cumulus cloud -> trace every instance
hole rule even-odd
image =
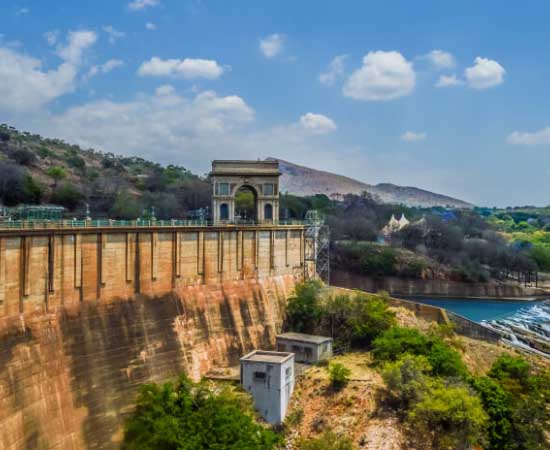
[[[369,101],[384,101],[396,99],[410,94],[414,90],[416,78],[416,76],[411,63],[404,58],[399,52],[393,51],[377,51],[369,52],[363,59],[363,66],[351,74],[343,88],[343,92],[345,96],[358,100]]]
[[[0,47],[0,96],[0,110],[10,113],[17,113],[28,112],[38,109],[52,100],[66,93],[73,91],[75,78],[77,74],[77,69],[72,63],[64,62],[55,69],[51,70],[44,70],[40,60],[19,53],[10,48]]]
[[[454,67],[456,63],[454,57],[451,53],[444,51],[440,49],[434,49],[424,56],[425,59],[429,60],[433,67],[437,69],[449,69]]]
[[[57,53],[61,58],[70,63],[76,65],[80,64],[84,51],[94,45],[97,40],[97,35],[94,31],[86,30],[81,30],[77,31],[70,31],[68,35],[66,44],[58,46]]]
[[[146,9],[150,7],[158,6],[161,2],[158,0],[134,0],[129,3],[128,4],[128,8],[133,11],[138,11]]]
[[[260,43],[259,46],[262,53],[266,58],[271,59],[280,54],[283,49],[284,41],[286,37],[282,34],[275,33],[268,36],[266,38],[260,39]]]
[[[197,59],[186,58],[182,60],[176,59],[170,59],[164,60],[157,57],[153,57],[149,60],[142,63],[138,70],[138,74],[142,76],[159,76],[182,77],[188,79],[202,78],[211,79],[219,78],[224,73],[224,68],[218,64],[215,60]]]
[[[465,70],[465,77],[469,87],[476,89],[481,90],[493,87],[499,85],[504,81],[505,69],[496,61],[488,59],[489,58],[476,57],[473,65]]]
[[[301,127],[305,130],[314,134],[326,134],[335,131],[337,127],[334,121],[325,115],[308,112],[300,117],[299,123]]]
[[[520,145],[527,145],[532,146],[539,145],[550,144],[550,126],[549,126],[535,132],[523,132],[515,131],[507,137],[507,141],[509,144]]]
[[[459,85],[464,84],[464,81],[460,79],[454,74],[450,75],[441,75],[436,83],[435,87],[447,87]]]
[[[401,135],[401,139],[405,142],[416,142],[424,140],[427,138],[427,133],[423,132],[406,131]]]
[[[103,30],[107,33],[109,42],[113,44],[120,38],[124,37],[126,33],[116,30],[112,25],[108,25],[103,27]]]
[[[319,81],[323,84],[329,86],[333,85],[336,81],[344,75],[344,71],[345,61],[349,56],[345,54],[335,56],[328,66],[327,70],[319,75]]]
[[[147,22],[145,25],[145,28],[148,30],[156,30],[157,28],[156,24],[155,24],[151,22]]]
[[[85,78],[88,79],[100,74],[105,74],[110,72],[115,69],[124,65],[124,61],[117,59],[111,59],[100,65],[95,65],[91,67],[87,74]]]

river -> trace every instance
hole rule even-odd
[[[464,299],[446,299],[426,298],[420,299],[416,298],[412,301],[441,307],[486,326],[503,332],[509,336],[508,341],[517,346],[531,349],[534,339],[542,344],[536,347],[541,349],[546,356],[550,356],[550,300],[546,300],[530,302],[520,301],[510,301],[486,299],[482,300]]]

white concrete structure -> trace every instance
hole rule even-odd
[[[333,339],[329,337],[318,336],[292,332],[288,332],[276,336],[276,345],[277,351],[286,352],[284,351],[295,353],[295,362],[315,364],[328,359],[332,357],[333,347]]]
[[[283,422],[294,387],[294,354],[287,352],[279,352],[255,350],[240,359],[240,373],[242,387],[252,395],[255,407],[264,419],[271,424],[279,424]]]

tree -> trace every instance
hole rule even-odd
[[[57,166],[53,166],[49,168],[47,172],[46,172],[48,176],[54,180],[54,187],[57,187],[58,182],[63,179],[65,179],[67,175],[65,170],[61,167]]]
[[[26,166],[31,166],[35,159],[36,159],[34,153],[29,150],[25,148],[19,148],[14,151],[11,155],[12,159],[21,165]]]
[[[483,441],[484,433],[488,418],[482,406],[480,399],[463,386],[450,386],[438,381],[434,381],[423,396],[421,400],[414,404],[408,415],[408,421],[415,434],[417,439],[421,439],[423,444],[429,443],[434,450],[439,449],[468,450],[474,445],[479,444]]]
[[[32,204],[39,203],[42,197],[43,193],[42,187],[38,184],[35,181],[27,171],[20,166],[9,163],[0,162],[0,201],[7,206],[14,206],[21,203],[30,203]]]
[[[364,294],[357,294],[352,301],[352,307],[347,321],[351,331],[352,344],[360,346],[370,345],[375,338],[395,324],[395,313],[389,309],[386,301],[382,298],[377,297]]]
[[[51,198],[52,203],[58,204],[63,206],[72,211],[76,208],[83,198],[83,194],[73,185],[67,182],[61,186],[54,190],[53,194]]]
[[[287,306],[285,328],[296,332],[309,333],[313,333],[317,326],[321,317],[322,311],[318,299],[322,286],[321,281],[313,280],[298,284],[295,288],[295,294],[289,298]]]
[[[431,372],[432,368],[427,359],[423,356],[415,356],[406,354],[394,362],[389,362],[384,365],[382,371],[382,376],[386,384],[389,402],[396,407],[400,411],[407,410],[412,404],[420,399],[423,392],[426,388],[427,380],[427,374]]]
[[[126,423],[122,450],[202,450],[206,449],[219,450],[270,450],[281,442],[281,438],[272,431],[258,424],[253,418],[250,405],[228,388],[213,390],[203,383],[192,383],[186,376],[182,376],[175,384],[167,383],[161,386],[154,384],[147,384],[142,387],[137,399],[136,410]]]

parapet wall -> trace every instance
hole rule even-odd
[[[0,231],[0,449],[93,449],[116,448],[121,437],[124,417],[131,410],[139,384],[164,381],[185,372],[197,379],[213,368],[237,364],[239,356],[254,348],[271,347],[282,323],[285,304],[297,281],[303,278],[308,265],[304,259],[303,227],[213,228],[199,229],[57,230],[47,233],[37,230],[17,234]]]

